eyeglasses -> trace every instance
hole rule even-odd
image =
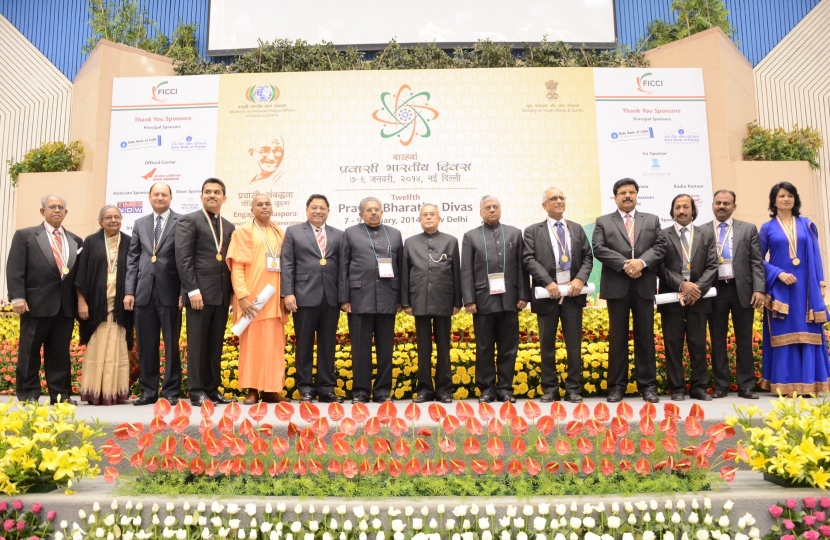
[[[122,216],[105,216],[101,219],[104,221],[118,221],[122,220]]]
[[[57,210],[62,211],[66,210],[66,207],[62,205],[51,205],[45,208],[52,211]]]
[[[555,196],[551,196],[547,201],[558,201],[560,200],[564,202],[566,199],[566,197],[565,196],[553,195]]]

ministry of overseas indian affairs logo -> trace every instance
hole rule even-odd
[[[280,95],[279,89],[273,85],[255,85],[248,88],[246,92],[246,99],[251,102],[256,103],[266,103],[275,101]]]

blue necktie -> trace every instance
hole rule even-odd
[[[725,260],[731,260],[731,251],[728,240],[727,233],[727,224],[722,222],[719,226],[720,230],[718,243],[722,246],[721,257]]]
[[[559,220],[556,224],[556,233],[559,239],[560,249],[564,250],[564,253],[567,257],[567,261],[562,261],[560,256],[560,267],[564,270],[569,270],[571,267],[571,261],[570,252],[568,248],[563,225]]]

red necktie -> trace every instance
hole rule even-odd
[[[55,229],[53,232],[54,238],[54,243],[52,243],[52,251],[62,279],[63,279],[64,275],[63,271],[64,263],[62,255],[64,251],[62,237],[61,233],[59,229]]]
[[[322,228],[316,228],[316,237],[321,254],[321,258],[325,258],[326,248],[326,238],[324,234]]]
[[[630,214],[625,214],[625,225],[628,235],[630,244],[633,248],[635,242],[634,237],[634,222]]]

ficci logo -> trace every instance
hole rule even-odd
[[[165,102],[172,95],[177,95],[177,89],[167,86],[169,81],[163,81],[157,85],[152,88],[152,99],[159,102]]]
[[[637,90],[644,93],[649,94],[653,93],[656,87],[663,87],[663,81],[659,79],[648,78],[652,76],[652,74],[650,71],[636,78],[637,84]]]

